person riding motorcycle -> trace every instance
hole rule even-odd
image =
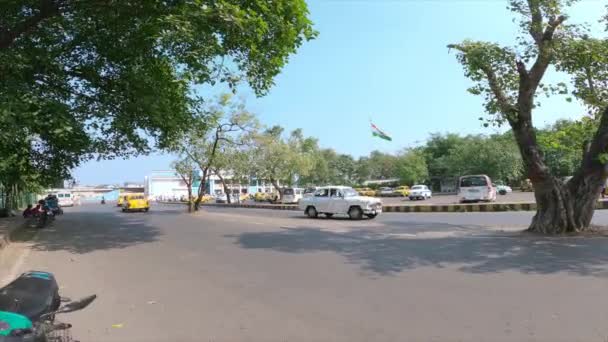
[[[32,204],[28,204],[27,208],[24,210],[22,214],[24,218],[29,218],[35,215],[35,211]]]
[[[55,215],[60,214],[62,214],[62,210],[59,205],[57,196],[53,194],[49,194],[45,199],[46,205]]]

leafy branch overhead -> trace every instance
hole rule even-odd
[[[0,2],[0,121],[3,125],[0,140],[0,151],[4,160],[11,149],[4,141],[16,141],[18,137],[26,137],[24,143],[39,154],[63,150],[66,146],[64,140],[70,141],[65,158],[58,158],[54,164],[61,169],[58,173],[65,174],[82,160],[92,157],[111,158],[149,152],[154,148],[168,148],[193,122],[207,119],[200,110],[204,100],[197,95],[197,86],[225,83],[232,87],[246,81],[258,96],[264,95],[273,84],[273,79],[303,42],[316,36],[304,0],[264,0],[236,1],[232,0],[130,1],[7,0]],[[19,124],[12,123],[18,116]]]

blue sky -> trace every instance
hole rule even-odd
[[[360,156],[375,150],[394,152],[405,147],[419,145],[433,132],[479,133],[492,134],[496,129],[482,127],[478,118],[484,114],[481,99],[465,92],[471,83],[465,78],[453,52],[449,54],[446,45],[467,39],[485,40],[511,45],[517,28],[506,8],[507,0],[456,1],[452,0],[425,1],[421,0],[381,1],[309,0],[311,16],[320,35],[317,39],[304,45],[276,79],[276,84],[266,97],[257,98],[245,88],[241,94],[246,100],[249,108],[268,126],[279,124],[288,130],[303,128],[305,134],[319,138],[320,146],[333,148],[339,152]],[[173,156],[156,154],[125,160],[89,162],[75,170],[74,175],[82,184],[119,183],[126,181],[143,181],[143,177],[153,170],[168,169]],[[557,99],[545,101],[535,113],[535,124],[542,126],[561,118],[580,116],[583,111],[578,104]],[[582,0],[570,12],[570,22],[589,22],[598,32],[602,28],[597,22],[601,13],[605,13],[603,0]],[[369,126],[370,117],[375,124],[393,137],[392,143],[372,137]],[[549,75],[554,80],[559,75]]]

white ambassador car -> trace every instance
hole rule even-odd
[[[382,204],[381,200],[371,197],[360,196],[353,188],[344,186],[329,186],[318,188],[311,197],[305,197],[300,200],[299,204],[299,208],[303,210],[306,215],[311,218],[315,218],[320,214],[324,214],[327,218],[331,217],[335,214],[346,214],[352,219],[362,219],[364,215],[370,218],[374,218],[382,212]]]
[[[428,198],[432,198],[432,193],[430,189],[425,185],[415,185],[410,189],[409,198],[411,200],[421,199],[424,200]]]

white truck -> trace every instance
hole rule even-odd
[[[303,210],[306,215],[311,218],[316,218],[320,213],[329,218],[336,214],[343,214],[347,215],[352,219],[362,219],[364,215],[370,218],[374,218],[382,212],[382,203],[380,199],[371,197],[360,196],[353,188],[344,186],[328,186],[318,188],[315,192],[313,196],[302,198],[299,203],[299,208]]]

